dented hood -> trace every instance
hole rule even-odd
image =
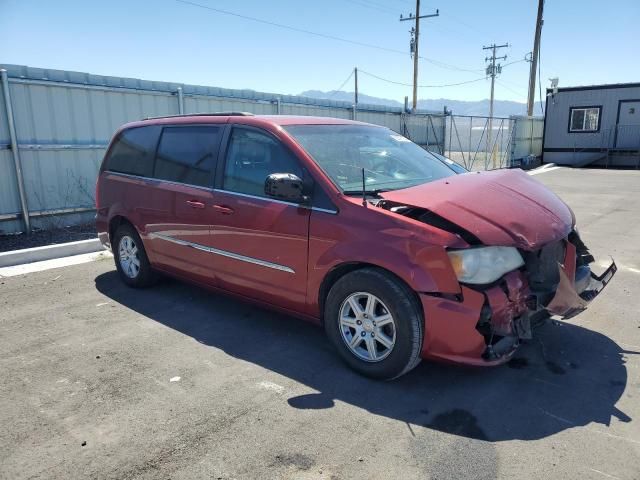
[[[446,219],[473,234],[486,245],[512,246],[528,250],[534,250],[545,244],[567,236],[571,231],[574,221],[573,213],[563,201],[543,185],[520,169],[461,174],[405,189],[382,193],[383,198],[399,204],[427,209]]]

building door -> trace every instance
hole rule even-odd
[[[615,147],[621,149],[640,149],[640,100],[621,100],[619,106],[617,124],[616,140]]]

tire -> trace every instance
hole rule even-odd
[[[129,286],[136,288],[142,288],[150,286],[154,284],[157,278],[156,274],[152,269],[147,256],[141,239],[134,227],[129,224],[123,223],[117,229],[112,240],[114,258],[116,267],[122,281]]]
[[[324,324],[327,335],[341,356],[350,367],[365,376],[383,380],[391,380],[406,373],[419,364],[424,326],[423,315],[410,289],[392,275],[378,268],[364,268],[344,275],[332,286],[326,299],[324,313]]]

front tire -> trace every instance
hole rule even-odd
[[[152,269],[147,256],[141,239],[136,230],[130,224],[122,224],[117,229],[114,235],[112,245],[114,246],[113,251],[116,267],[122,281],[131,287],[142,288],[152,285],[156,280],[156,275]]]
[[[364,375],[376,379],[391,380],[408,372],[420,362],[420,353],[423,336],[424,323],[422,314],[410,289],[391,274],[376,268],[364,268],[344,275],[332,286],[325,303],[324,321],[326,333],[341,356],[351,368]]]

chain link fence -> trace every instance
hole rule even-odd
[[[520,116],[512,116],[508,118],[498,117],[449,115],[446,120],[445,155],[469,170],[475,171],[499,168],[526,167],[534,166],[541,156],[542,146],[543,118]]]

